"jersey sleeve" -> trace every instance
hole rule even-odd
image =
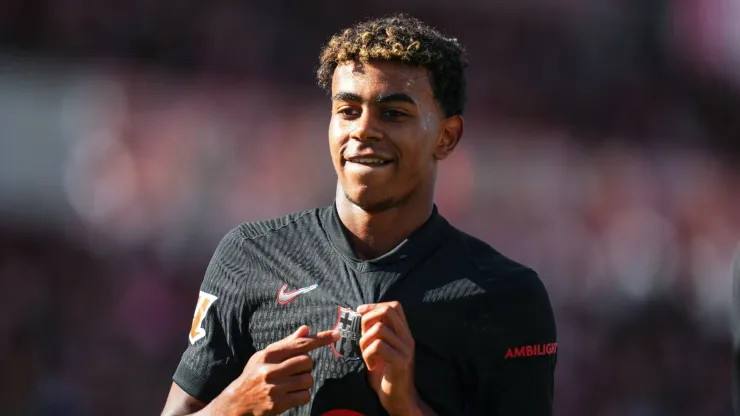
[[[227,233],[218,246],[207,268],[200,290],[188,336],[188,345],[173,376],[173,381],[188,394],[203,402],[208,403],[221,393],[233,380],[239,376],[246,362],[253,352],[251,343],[243,330],[247,316],[245,301],[243,294],[243,275],[246,269],[246,254],[241,233],[235,229]]]
[[[471,386],[472,398],[468,405],[468,415],[518,415],[551,416],[554,394],[554,379],[557,356],[556,324],[548,294],[542,282],[534,271],[526,269],[496,288],[495,293],[481,313],[479,327],[475,333],[476,341],[470,342],[470,364],[476,377]]]

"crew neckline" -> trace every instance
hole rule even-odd
[[[402,266],[406,264],[410,265],[414,264],[416,259],[429,253],[437,248],[443,241],[441,237],[448,226],[447,221],[439,214],[437,206],[433,205],[432,213],[425,223],[390,251],[376,258],[363,260],[358,257],[352,248],[349,237],[349,231],[342,222],[337,210],[336,203],[326,209],[322,219],[323,227],[330,242],[335,250],[359,271],[363,271],[386,268],[390,266]]]

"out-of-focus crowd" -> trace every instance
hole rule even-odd
[[[57,184],[59,204],[67,207],[55,222],[12,211],[5,216],[0,235],[0,285],[6,295],[0,309],[3,338],[0,414],[21,414],[41,407],[44,414],[154,414],[162,404],[172,373],[183,349],[202,273],[219,237],[235,224],[331,203],[335,181],[326,146],[326,103],[320,95],[293,105],[273,95],[280,85],[231,87],[225,94],[212,88],[176,86],[164,93],[145,92],[116,75],[92,84],[98,95],[75,87],[62,110],[61,126],[68,125]],[[469,116],[466,136],[454,156],[440,165],[437,205],[456,226],[482,238],[510,257],[536,268],[546,283],[556,311],[560,340],[556,407],[561,415],[723,415],[729,410],[729,348],[730,262],[740,234],[740,201],[738,171],[701,148],[654,147],[649,149],[620,141],[585,146],[562,131],[541,129]]]
[[[346,5],[339,9],[324,1],[307,4],[285,0],[247,7],[233,2],[113,2],[15,0],[0,4],[0,290],[0,415],[158,415],[187,336],[200,281],[216,242],[234,225],[331,203],[336,183],[326,145],[328,101],[311,83],[319,45],[331,32],[364,15],[388,11]],[[722,8],[698,1],[536,2],[529,7],[507,0],[490,7],[478,2],[426,3],[423,11],[408,1],[395,6],[446,27],[467,45],[471,55],[469,108],[465,137],[453,156],[440,165],[437,202],[441,212],[454,224],[538,271],[549,290],[558,322],[559,352],[555,405],[558,416],[730,415],[730,261],[740,241],[740,172],[731,153],[740,137],[740,95],[733,88],[733,24],[710,23],[696,16],[738,16],[727,0]]]

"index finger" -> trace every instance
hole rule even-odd
[[[327,330],[311,335],[296,338],[276,346],[275,352],[278,357],[277,361],[281,362],[292,357],[304,354],[320,347],[328,345],[339,339],[339,333],[333,330]]]

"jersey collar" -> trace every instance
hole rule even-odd
[[[362,260],[357,257],[351,247],[348,237],[348,231],[339,217],[335,203],[326,210],[322,220],[327,236],[334,248],[351,263],[359,269],[366,269],[385,268],[391,265],[413,264],[420,258],[430,254],[444,241],[442,237],[449,224],[439,213],[436,205],[434,205],[432,213],[425,223],[397,246],[389,252],[379,257],[369,260]]]

